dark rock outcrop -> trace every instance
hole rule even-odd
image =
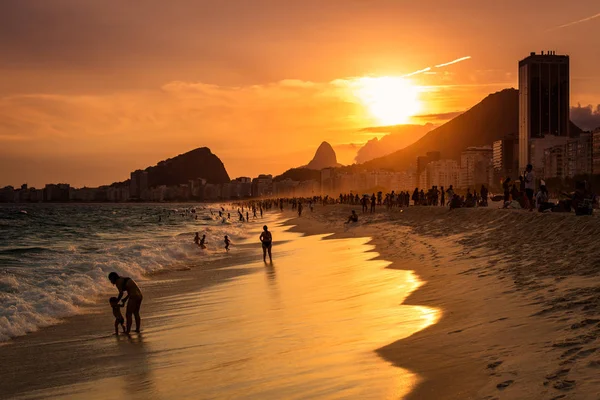
[[[189,180],[200,178],[206,179],[207,183],[218,184],[230,182],[229,176],[221,160],[206,147],[202,147],[160,162],[155,166],[147,167],[149,187],[164,185],[168,186],[189,183]]]

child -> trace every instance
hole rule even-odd
[[[224,240],[225,245],[225,249],[228,253],[230,244],[231,243],[227,235],[225,235]]]
[[[126,331],[124,324],[124,319],[121,312],[121,308],[125,306],[124,305],[119,303],[117,298],[116,297],[112,297],[108,300],[113,310],[113,314],[115,317],[115,335],[118,335],[118,326],[121,325],[124,334]]]

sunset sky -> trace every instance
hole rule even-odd
[[[578,109],[581,118],[600,121],[600,74],[600,5],[597,0],[496,1],[464,0],[421,2],[397,0],[235,0],[209,1],[191,0],[101,1],[61,0],[5,0],[0,3],[0,186],[57,182],[93,186],[126,179],[130,171],[205,145],[223,160],[231,177],[275,173],[307,163],[322,140],[328,140],[338,151],[341,163],[351,163],[355,152],[346,144],[363,143],[374,136],[363,128],[400,123],[442,123],[456,113],[468,109],[490,93],[517,85],[517,62],[532,51],[551,50],[571,56],[571,105],[593,105],[593,110]],[[401,105],[396,116],[393,105]]]

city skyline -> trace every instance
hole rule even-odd
[[[25,181],[33,186],[66,180],[76,186],[96,186],[126,179],[130,172],[197,147],[207,146],[223,160],[231,176],[275,174],[307,162],[323,139],[332,143],[342,164],[349,164],[359,148],[350,147],[386,133],[385,128],[376,133],[364,129],[400,122],[440,124],[482,100],[487,94],[518,85],[517,62],[532,51],[552,50],[571,57],[571,115],[575,122],[584,121],[592,126],[600,117],[596,109],[600,99],[599,56],[588,50],[600,46],[600,40],[591,34],[600,22],[597,6],[591,0],[567,5],[557,1],[544,2],[544,7],[510,1],[501,5],[442,1],[434,13],[425,5],[402,5],[391,1],[345,2],[285,4],[261,0],[249,8],[239,1],[216,7],[208,2],[175,2],[168,10],[158,2],[149,1],[144,9],[109,2],[82,4],[66,1],[35,4],[9,1],[0,6],[0,56],[0,185],[19,185]],[[404,104],[402,118],[396,119],[394,104]]]

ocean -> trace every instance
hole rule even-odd
[[[216,205],[210,208],[188,204],[26,204],[26,205],[0,205],[0,317],[0,343],[57,322],[61,318],[80,313],[81,307],[94,302],[99,294],[112,290],[106,274],[112,271],[137,279],[162,270],[173,269],[188,264],[200,265],[205,262],[224,256],[223,238],[226,233],[234,243],[247,238],[248,232],[240,222],[221,223]],[[207,235],[207,249],[202,251],[193,243],[194,232]],[[230,209],[234,222],[237,213]]]

